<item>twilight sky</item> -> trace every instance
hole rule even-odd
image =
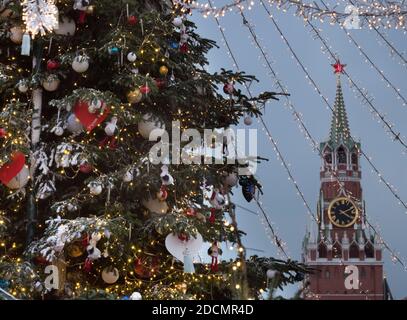
[[[272,62],[272,66],[288,89],[294,106],[303,116],[304,121],[312,136],[319,142],[327,139],[331,120],[331,111],[327,109],[322,99],[314,90],[293,58],[261,5],[255,0],[256,6],[250,11],[244,11]],[[255,120],[251,128],[258,128],[258,154],[271,160],[258,166],[257,176],[263,184],[264,195],[261,200],[280,237],[286,242],[288,251],[292,259],[301,260],[301,245],[307,223],[310,223],[306,209],[274,152],[271,143]],[[346,78],[342,77],[342,84],[352,137],[361,140],[362,148],[388,181],[394,185],[403,201],[407,201],[407,184],[406,155],[401,144],[395,142],[351,89]],[[293,175],[314,211],[318,197],[320,159],[302,133],[288,108],[282,100],[268,103],[264,118],[283,155],[290,164]],[[346,70],[357,84],[366,89],[374,98],[373,105],[395,125],[395,131],[407,136],[407,109],[372,67],[368,64],[338,25],[315,22],[333,50],[347,66]],[[380,229],[384,239],[406,262],[407,252],[407,213],[372,170],[366,160],[362,159],[362,183],[364,199],[370,221]],[[270,9],[283,32],[329,102],[333,103],[336,86],[330,56],[321,52],[321,43],[315,39],[300,17],[278,11],[275,7]],[[261,82],[252,84],[251,90],[256,94],[265,91],[276,91],[273,80],[238,13],[229,13],[220,20],[241,69],[256,76]],[[351,30],[352,35],[369,56],[404,96],[407,96],[406,75],[406,66],[401,63],[399,58],[391,55],[389,48],[379,41],[375,32],[365,28],[360,30]],[[269,240],[259,217],[241,210],[237,210],[239,227],[248,233],[244,240],[246,246],[266,251],[262,255],[278,256],[276,248]],[[221,35],[213,18],[205,18],[195,12],[192,19],[197,23],[199,33],[203,36],[217,41],[220,48],[211,51],[209,71],[216,71],[221,68],[234,69],[233,64],[222,41]],[[400,265],[392,262],[390,255],[385,252],[385,273],[394,297],[399,298],[407,297],[407,271]],[[406,33],[396,30],[386,31],[387,37],[399,51],[407,55]],[[236,203],[256,211],[255,203],[248,204],[241,195],[241,190],[236,188],[234,199]],[[297,287],[288,287],[285,293],[289,297]],[[214,1],[218,7],[225,1]],[[252,251],[248,254],[260,254]]]

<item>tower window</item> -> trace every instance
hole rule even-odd
[[[326,258],[327,256],[327,248],[325,244],[321,243],[319,246],[318,250],[318,254],[319,258]]]
[[[327,164],[332,164],[332,150],[328,147],[327,146],[324,150],[324,159]]]
[[[327,270],[325,272],[325,278],[328,279],[330,278],[330,272],[331,271]]]
[[[332,164],[332,157],[331,153],[326,153],[324,156],[324,158],[327,164]]]
[[[339,243],[335,243],[335,246],[334,244],[332,251],[333,249],[333,258],[341,258],[342,256],[342,249],[340,244]]]
[[[374,258],[374,249],[371,243],[369,241],[365,246],[365,252],[366,258]]]
[[[337,151],[337,156],[339,165],[340,164],[346,164],[347,160],[346,162],[346,152],[343,146],[340,146]]]
[[[359,249],[357,244],[353,242],[350,247],[349,252],[349,258],[359,258]]]

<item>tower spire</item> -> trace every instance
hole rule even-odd
[[[349,125],[345,106],[343,96],[340,77],[344,70],[345,64],[341,64],[340,60],[338,59],[335,64],[331,64],[334,68],[334,73],[336,74],[337,80],[336,95],[334,105],[334,113],[332,119],[330,133],[329,142],[331,146],[335,147],[341,143],[343,143],[348,146],[351,144],[352,138],[351,140]]]

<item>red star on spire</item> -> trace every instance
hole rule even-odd
[[[340,73],[344,73],[344,69],[346,66],[346,64],[341,64],[339,59],[337,59],[335,64],[330,65],[334,68],[334,73],[336,74]]]

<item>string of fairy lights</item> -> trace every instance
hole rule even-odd
[[[378,37],[377,40],[380,45],[383,46],[382,40],[384,43],[384,45],[388,47],[390,51],[389,53],[390,57],[394,60],[396,60],[395,57],[398,57],[398,63],[404,67],[407,67],[407,60],[399,50],[387,39],[385,34],[384,32],[380,32],[377,28],[373,28],[373,29],[376,33]]]
[[[264,223],[266,227],[265,229],[267,234],[269,238],[272,242],[279,250],[284,256],[286,259],[290,259],[289,255],[286,251],[287,246],[286,242],[284,242],[282,238],[278,236],[263,206],[263,203],[256,196],[255,200],[258,207],[262,215],[262,223]]]
[[[378,27],[400,29],[406,30],[406,22],[407,8],[404,2],[400,3],[392,1],[384,1],[356,0],[351,2],[355,9],[341,11],[334,9],[330,9],[324,6],[319,5],[316,1],[306,3],[299,0],[267,0],[268,2],[284,12],[294,11],[294,14],[306,20],[311,19],[317,19],[321,21],[328,20],[331,24],[338,23],[343,23],[343,21],[354,13],[352,10],[356,10],[357,15],[363,18],[368,27],[372,29]],[[188,0],[178,0],[174,3],[183,5],[186,10],[194,10],[201,13],[205,17],[211,16],[216,17],[221,17],[230,12],[235,11],[251,10],[255,5],[257,1],[249,1],[237,0],[223,5],[219,7],[211,6],[203,2]],[[339,7],[341,3],[337,1],[335,8]]]
[[[313,148],[318,150],[322,159],[325,160],[315,140],[312,136],[302,120],[299,113],[295,109],[288,96],[284,96],[288,100],[287,104],[298,122],[301,129],[301,132],[306,133],[306,138],[313,142]],[[407,265],[395,250],[393,250],[383,238],[380,233],[366,218],[366,222],[377,235],[380,241],[383,245],[391,254],[392,261],[397,262],[407,271]],[[239,67],[236,59],[232,51],[223,29],[218,19],[214,17],[222,37],[223,42],[229,55],[233,61],[235,67],[239,70]],[[277,75],[271,66],[271,63],[267,57],[265,52],[257,40],[257,37],[253,37],[257,47],[262,53],[263,57],[265,58],[266,64],[275,78],[276,84],[284,91],[285,87],[282,85],[280,80],[278,80]],[[310,208],[307,201],[298,185],[295,181],[290,170],[288,167],[285,167],[289,174],[289,180],[293,182],[297,190],[297,194],[300,195],[306,207]],[[271,134],[263,120],[262,124],[263,126],[263,131],[266,131],[269,138],[272,142]],[[373,166],[374,170],[379,177],[381,177],[381,175],[377,168],[375,167],[369,158],[367,158],[368,162]],[[343,184],[336,175],[331,173],[331,178],[334,178],[339,184],[343,186]],[[308,210],[308,214],[315,220],[317,220],[314,213],[310,210]],[[400,197],[396,194],[393,193],[397,199],[401,201]],[[281,153],[277,152],[278,157],[281,159]],[[246,88],[250,94],[250,90],[246,85]],[[285,160],[281,163],[284,167]],[[331,109],[331,110],[334,114],[335,110]],[[274,152],[275,150],[276,152],[274,144],[273,145]],[[350,193],[345,188],[344,191]],[[393,192],[395,190],[391,189],[389,190]],[[212,3],[208,0],[209,5]],[[262,119],[260,117],[259,123]],[[352,195],[346,195],[349,197]],[[241,12],[242,16],[243,12]]]
[[[351,41],[359,51],[362,56],[367,60],[364,61],[369,62],[369,63],[373,69],[377,71],[377,73],[381,76],[382,80],[386,82],[387,83],[387,87],[390,87],[395,93],[397,97],[397,99],[401,99],[403,103],[402,104],[404,107],[407,106],[407,101],[406,99],[400,91],[400,89],[396,87],[384,73],[372,60],[361,46],[351,34],[350,32],[344,29],[343,28],[344,31]]]
[[[372,26],[371,29],[375,31],[375,32],[379,37],[379,38],[383,40],[386,46],[387,45],[389,47],[390,51],[392,54],[392,56],[395,55],[399,57],[399,58],[402,62],[403,66],[407,66],[407,61],[406,59],[394,46],[385,36],[383,32],[379,30],[376,26]],[[351,0],[349,0],[349,2],[350,4],[355,5],[355,2]],[[364,17],[363,18],[366,22],[366,17]]]

